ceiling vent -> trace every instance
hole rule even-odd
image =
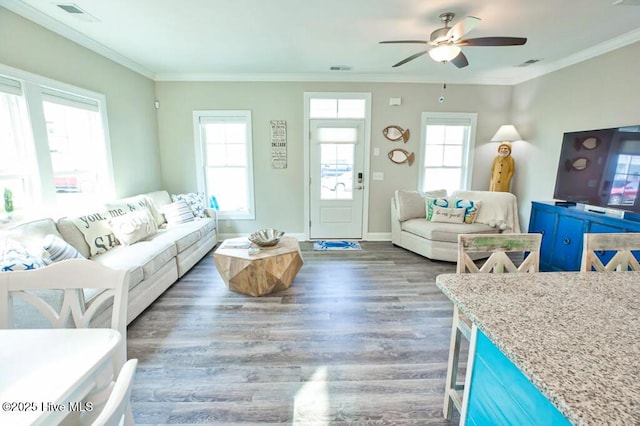
[[[87,22],[99,22],[99,19],[82,9],[74,3],[64,3],[62,4],[57,4],[57,6],[75,18]]]
[[[540,59],[530,59],[516,66],[519,67],[525,67],[531,65],[540,61]]]
[[[349,71],[353,68],[349,66],[340,65],[338,66],[331,66],[330,69],[332,71]]]

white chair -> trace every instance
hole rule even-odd
[[[92,426],[116,426],[124,423],[126,410],[130,409],[130,405],[129,401],[135,372],[138,363],[138,359],[131,359],[125,363],[120,372],[107,402],[98,417],[93,421]]]
[[[581,264],[581,271],[585,272],[632,271],[640,271],[640,263],[631,251],[640,251],[640,233],[585,233],[583,241],[583,250]],[[605,264],[601,257],[607,252],[615,252],[611,258]]]
[[[118,331],[122,337],[113,359],[113,377],[119,373],[127,358],[126,351],[126,333],[129,273],[125,270],[115,270],[86,259],[72,259],[55,263],[41,269],[0,273],[0,328],[15,328],[14,301],[18,299],[34,308],[55,328],[89,328],[95,315],[109,308],[108,304],[112,301],[110,327]],[[90,395],[89,400],[95,400],[99,408],[107,398],[103,389]],[[51,295],[56,290],[63,293],[61,306],[53,306],[47,295]],[[83,289],[94,289],[99,290],[89,303],[85,303]],[[130,409],[127,415],[129,422],[133,421]],[[90,413],[88,420],[95,415]]]
[[[538,233],[519,233],[517,234],[459,234],[458,239],[458,250],[457,273],[516,273],[539,272],[540,250],[542,235]],[[463,336],[468,340],[470,339],[471,329],[469,322],[454,304],[453,318],[445,392],[443,414],[445,418],[450,419],[454,405],[460,413],[462,406],[462,392],[464,388],[464,384],[457,381],[461,340]],[[522,253],[522,261],[517,265],[507,253]],[[479,267],[479,260],[473,261],[474,255],[484,254],[490,254]]]

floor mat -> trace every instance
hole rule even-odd
[[[313,249],[315,251],[340,250],[361,250],[361,246],[358,242],[348,241],[315,241]]]

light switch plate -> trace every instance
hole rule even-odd
[[[380,181],[384,180],[384,173],[382,172],[374,172],[372,175],[372,180],[375,180]]]

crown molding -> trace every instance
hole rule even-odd
[[[593,58],[634,43],[640,41],[640,27],[622,35],[603,42],[561,59],[548,64],[543,65],[524,74],[521,78],[516,80],[513,84],[518,84],[550,73]]]
[[[266,74],[236,73],[232,74],[224,73],[157,73],[155,79],[156,81],[177,82],[339,82],[362,83],[433,83],[442,84],[442,77],[410,74],[398,75],[355,73],[339,71],[334,74],[316,73],[278,73]],[[504,78],[487,78],[483,77],[461,78],[447,77],[447,83],[452,84],[508,85],[513,85],[515,80]]]
[[[153,80],[155,76],[154,73],[132,60],[109,48],[99,43],[85,35],[71,28],[59,21],[54,19],[38,10],[18,0],[2,0],[0,4],[9,10],[39,25],[64,37],[105,57],[117,63],[130,69],[135,72]]]

